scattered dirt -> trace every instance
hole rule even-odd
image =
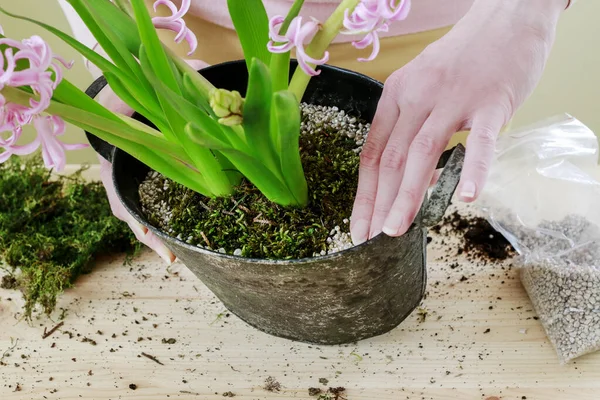
[[[223,392],[223,397],[234,397],[236,396],[233,392],[229,391],[224,393]]]
[[[174,338],[168,338],[170,339],[163,338],[162,341],[163,344],[174,344],[176,343],[176,339]]]
[[[12,275],[6,275],[4,276],[3,276],[1,281],[0,284],[0,288],[10,290],[17,289],[18,287],[18,282],[16,278]]]
[[[331,387],[325,391],[325,390],[318,388],[312,388],[307,389],[309,396],[314,397],[318,396],[317,400],[345,400],[347,399],[345,395],[346,391],[345,387]]]
[[[506,239],[490,225],[486,219],[479,217],[468,217],[455,212],[445,218],[441,224],[434,228],[435,233],[443,233],[459,235],[463,237],[463,243],[457,250],[458,254],[466,253],[468,257],[482,261],[501,261],[513,257],[516,253],[514,249]]]
[[[134,390],[138,389],[137,388],[137,385],[135,384],[130,384],[129,387],[129,389]]]
[[[270,376],[265,380],[264,389],[271,392],[279,392],[281,389],[281,385],[274,377]]]

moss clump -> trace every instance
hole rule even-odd
[[[80,173],[67,177],[59,177],[51,180],[51,174],[42,164],[39,158],[22,161],[13,158],[0,166],[0,265],[5,264],[16,279],[12,286],[19,286],[26,300],[24,313],[26,318],[30,318],[37,303],[48,313],[55,309],[57,297],[63,290],[71,286],[79,275],[90,271],[94,259],[101,254],[117,252],[132,252],[140,246],[126,224],[113,217],[103,185],[99,182],[84,182]]]
[[[147,217],[151,223],[192,244],[215,250],[224,249],[230,255],[237,249],[241,249],[241,256],[265,259],[289,259],[311,257],[327,250],[327,239],[335,225],[348,230],[347,219],[350,215],[357,188],[359,163],[356,140],[338,132],[329,125],[325,124],[318,129],[305,130],[300,139],[301,157],[308,185],[310,201],[306,208],[285,208],[267,200],[256,187],[248,182],[243,182],[231,198],[207,198],[161,177],[154,183],[157,193],[151,200],[157,204],[164,202],[173,213],[167,225],[161,213],[148,213]],[[148,201],[142,195],[142,202]]]

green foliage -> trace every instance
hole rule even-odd
[[[127,225],[113,217],[104,188],[100,182],[86,183],[78,174],[51,180],[50,172],[43,166],[38,157],[22,162],[14,158],[0,165],[0,266],[3,262],[17,277],[17,282],[26,300],[24,313],[26,318],[31,318],[36,305],[40,305],[45,313],[51,313],[61,292],[72,285],[80,274],[89,272],[98,256],[128,251],[131,255],[141,247]]]
[[[101,69],[114,92],[132,108],[152,123],[157,128],[144,128],[129,118],[117,117],[65,81],[58,87],[50,112],[120,148],[158,172],[208,197],[230,196],[239,177],[232,168],[250,180],[270,200],[284,206],[306,206],[308,200],[307,185],[300,160],[298,141],[300,113],[298,103],[288,89],[290,52],[272,56],[267,47],[269,39],[269,21],[262,0],[228,0],[228,8],[240,40],[248,68],[249,80],[243,113],[223,116],[216,112],[228,109],[226,104],[211,104],[215,88],[161,43],[144,0],[120,0],[114,4],[108,1],[67,0],[111,59],[104,58],[63,32],[40,22],[10,14],[0,7],[0,12],[35,23],[58,36]],[[301,10],[304,0],[295,0],[281,30],[283,34]],[[24,93],[13,93],[12,102]]]
[[[282,91],[274,94],[271,109],[271,133],[275,140],[275,146],[279,155],[280,170],[285,171],[284,177],[287,185],[296,200],[297,204],[306,204],[308,201],[308,190],[300,157],[299,140],[301,125],[299,105],[295,97],[291,92],[286,91]]]
[[[267,65],[271,62],[271,54],[266,47],[269,40],[269,19],[262,0],[227,0],[229,13],[241,43],[248,68],[250,71],[252,60],[255,58]]]

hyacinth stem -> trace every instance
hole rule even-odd
[[[284,53],[272,53],[270,67],[273,83],[273,91],[276,92],[287,89],[289,81],[290,55],[291,52]],[[295,0],[279,31],[279,35],[285,35],[293,19],[299,15],[305,0]]]
[[[310,56],[317,59],[322,58],[326,50],[330,45],[342,29],[346,10],[353,11],[362,0],[343,0],[337,8],[322,26],[321,30],[317,33],[311,43],[306,49],[306,53]],[[290,83],[289,90],[294,94],[300,103],[310,80],[312,78],[297,67]]]

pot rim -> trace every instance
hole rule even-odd
[[[156,235],[165,240],[177,242],[178,246],[183,247],[189,250],[209,255],[215,255],[225,259],[237,260],[238,261],[242,260],[246,263],[255,264],[263,264],[287,266],[291,265],[319,263],[325,260],[332,260],[353,255],[362,251],[369,246],[386,238],[389,240],[401,240],[404,235],[400,237],[392,237],[381,233],[375,237],[360,244],[335,253],[310,257],[290,259],[271,259],[253,258],[226,254],[189,244],[182,240],[172,236],[149,223],[145,217],[130,209],[121,194],[121,190],[116,190],[119,200],[126,209],[137,221],[145,226]],[[364,80],[383,89],[383,84],[379,81],[361,73],[340,67],[326,64],[320,66],[321,69],[340,73]],[[245,64],[245,60],[241,59],[215,64],[202,69],[201,71],[207,71],[219,68],[223,66],[232,65]],[[112,156],[113,164],[122,162],[124,155],[134,158],[119,148],[114,148]],[[112,179],[116,189],[118,181],[114,172],[118,169],[113,167]],[[414,222],[408,230],[420,229],[426,229]],[[297,64],[296,59],[291,59],[291,64]],[[116,157],[119,152],[124,153],[121,157]]]

